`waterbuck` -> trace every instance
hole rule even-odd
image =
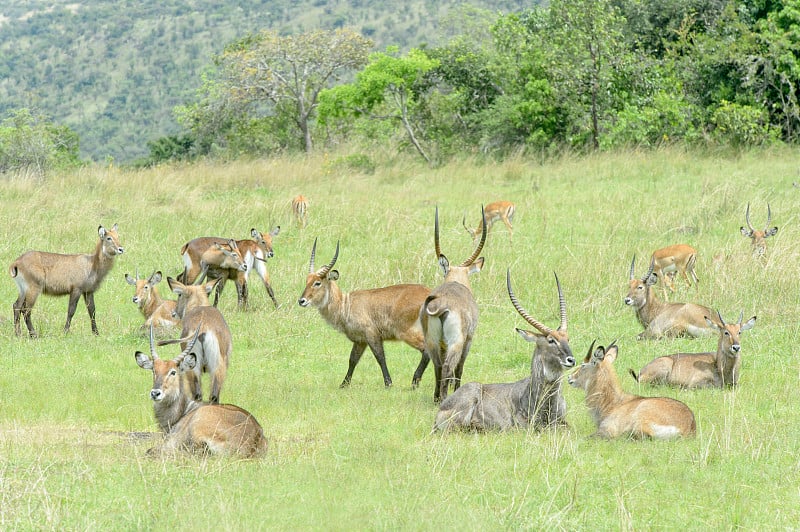
[[[9,271],[17,286],[19,295],[13,306],[15,332],[17,336],[21,335],[20,316],[24,318],[31,338],[37,337],[31,318],[31,311],[40,294],[56,296],[70,295],[64,332],[69,332],[71,321],[76,310],[78,300],[83,296],[90,318],[92,333],[98,334],[95,316],[94,292],[99,289],[102,282],[113,266],[116,256],[123,253],[118,233],[118,225],[114,224],[110,230],[101,225],[98,229],[99,239],[93,254],[63,254],[35,251],[28,251],[16,259],[10,266]]]
[[[327,323],[343,334],[353,343],[349,359],[348,371],[340,387],[349,386],[355,368],[368,345],[381,368],[385,387],[391,386],[392,382],[386,363],[383,342],[389,340],[402,341],[421,352],[421,359],[412,379],[412,389],[417,387],[428,364],[429,360],[424,351],[424,340],[419,318],[419,310],[431,290],[420,284],[401,284],[381,288],[343,292],[338,286],[339,271],[332,269],[339,255],[339,242],[330,263],[315,271],[315,254],[317,242],[315,238],[311,253],[310,265],[305,287],[297,303],[302,307],[315,306]]]
[[[638,375],[633,370],[629,370],[632,376],[640,383],[667,384],[688,388],[695,388],[736,386],[738,383],[741,361],[740,333],[755,327],[756,315],[743,323],[743,313],[741,313],[737,323],[726,323],[719,312],[717,313],[721,326],[706,318],[711,327],[719,331],[717,352],[695,353],[679,353],[667,356],[658,357],[642,368]]]
[[[135,360],[140,367],[153,372],[153,385],[150,391],[157,423],[166,436],[162,445],[150,449],[147,454],[156,455],[184,451],[206,452],[217,454],[234,454],[244,457],[252,457],[267,451],[267,443],[261,426],[249,412],[235,405],[202,403],[192,399],[192,393],[185,377],[192,374],[197,365],[197,358],[193,350],[201,329],[199,325],[180,355],[172,360],[162,360],[156,354],[152,325],[150,331],[150,357],[139,351],[135,352]]]
[[[487,232],[486,224],[482,224],[482,237],[472,255],[458,266],[452,266],[440,249],[438,206],[435,213],[435,249],[437,258],[445,276],[443,284],[434,289],[426,299],[418,312],[425,339],[425,353],[434,365],[435,375],[434,402],[438,402],[446,397],[451,383],[455,391],[459,388],[464,364],[469,352],[478,323],[479,311],[470,286],[469,275],[480,271],[484,263],[484,257],[477,258],[485,243]]]
[[[466,217],[462,217],[462,224],[473,239],[473,242],[477,241],[482,233],[485,225],[488,232],[496,221],[502,221],[508,229],[509,235],[509,242],[511,242],[513,237],[513,228],[512,223],[515,212],[515,204],[509,201],[496,201],[485,206],[484,211],[484,216],[475,230],[466,225]]]
[[[232,278],[236,281],[237,301],[240,309],[244,304],[244,290],[238,276],[242,273],[247,271],[248,267],[236,240],[213,237],[199,237],[188,242],[180,249],[184,264],[184,271],[176,278],[181,282],[187,284],[202,284],[206,278],[219,280],[213,306],[217,306],[219,297],[227,279]]]
[[[694,413],[685,404],[674,399],[663,397],[643,397],[623,391],[613,365],[618,353],[618,348],[613,342],[607,349],[602,346],[593,351],[594,345],[593,341],[582,365],[568,377],[569,385],[586,391],[586,404],[597,426],[594,437],[609,438],[626,437],[636,439],[642,438],[669,439],[677,437],[694,435],[696,429]]]
[[[698,337],[712,334],[715,329],[707,324],[706,316],[713,316],[713,311],[707,307],[690,303],[666,303],[659,300],[652,287],[657,281],[657,275],[653,273],[655,265],[653,258],[646,274],[640,279],[634,279],[635,256],[631,263],[629,279],[629,290],[627,295],[624,299],[624,303],[634,308],[637,318],[645,330],[637,336],[637,339],[653,339],[684,336]]]
[[[535,343],[531,364],[531,375],[514,383],[482,384],[475,382],[467,383],[441,402],[433,427],[438,430],[458,429],[479,430],[506,430],[511,428],[532,426],[537,429],[557,425],[565,425],[566,403],[561,390],[561,380],[563,369],[575,366],[575,361],[569,343],[567,328],[567,312],[565,298],[556,275],[561,321],[558,329],[554,330],[544,325],[528,314],[518,301],[511,287],[510,270],[507,274],[507,288],[510,299],[515,309],[527,322],[538,330],[540,334],[520,329],[515,330],[527,341]]]
[[[183,349],[187,344],[188,337],[199,328],[198,342],[194,345],[193,352],[197,358],[197,363],[186,376],[192,397],[196,401],[202,401],[201,373],[206,372],[211,375],[210,402],[215,404],[219,402],[222,387],[226,376],[233,347],[231,333],[227,323],[218,309],[210,305],[208,297],[218,281],[212,281],[202,285],[186,285],[168,276],[167,281],[172,291],[178,295],[175,314],[183,323],[181,339],[161,341],[158,345],[163,345],[180,342]]]
[[[687,287],[691,287],[692,283],[689,277],[693,279],[696,287],[700,280],[694,270],[697,256],[697,251],[691,246],[684,244],[676,244],[659,249],[653,252],[652,256],[654,263],[654,268],[653,272],[661,279],[665,298],[667,294],[667,286],[673,292],[675,292],[674,278],[680,273],[683,277]]]
[[[753,256],[763,260],[766,256],[766,238],[773,236],[779,231],[777,226],[770,227],[771,219],[771,210],[768,203],[768,212],[766,224],[764,230],[755,230],[750,222],[749,213],[749,201],[746,210],[746,217],[747,229],[743,225],[740,229],[741,234],[746,237],[751,239],[752,250]]]
[[[135,278],[125,273],[126,282],[135,287],[135,293],[132,300],[138,307],[145,319],[142,329],[148,328],[152,325],[158,328],[177,326],[181,321],[174,315],[176,308],[176,301],[163,299],[158,292],[156,285],[162,280],[162,271],[156,271],[148,278],[140,280],[137,270]]]

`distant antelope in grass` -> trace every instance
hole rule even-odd
[[[747,229],[743,226],[739,228],[742,235],[751,239],[752,249],[753,256],[762,259],[766,257],[766,238],[773,236],[778,232],[778,227],[774,226],[770,228],[771,218],[771,210],[768,203],[768,212],[766,224],[764,230],[755,230],[750,222],[749,213],[749,208],[750,204],[748,202],[746,210],[746,217]]]
[[[292,212],[297,224],[301,229],[305,227],[307,223],[309,201],[304,195],[298,195],[293,198],[291,205]]]
[[[202,401],[201,373],[206,372],[211,373],[210,403],[218,403],[227,372],[233,348],[231,332],[224,318],[218,309],[210,305],[208,297],[218,281],[212,281],[202,285],[186,285],[168,276],[167,281],[172,291],[178,295],[175,313],[182,321],[181,339],[161,341],[158,345],[164,345],[180,342],[184,350],[191,334],[199,328],[199,338],[193,349],[198,362],[186,376],[192,398],[196,401]]]
[[[120,244],[117,223],[110,229],[105,229],[102,225],[98,227],[99,240],[93,254],[61,254],[37,251],[29,251],[20,256],[10,265],[9,272],[17,285],[19,296],[13,306],[15,332],[17,336],[21,335],[20,316],[24,317],[31,338],[37,337],[31,318],[31,311],[40,293],[55,296],[70,295],[64,332],[69,332],[71,321],[76,310],[78,300],[83,296],[90,317],[92,333],[99,334],[96,324],[94,294],[112,268],[116,257],[125,251]]]
[[[652,258],[648,272],[640,279],[634,279],[635,256],[631,264],[629,280],[629,290],[627,295],[624,299],[624,303],[634,308],[638,320],[645,329],[637,338],[642,339],[655,339],[665,337],[689,336],[694,337],[709,335],[713,333],[715,329],[708,325],[705,317],[714,315],[710,308],[692,303],[666,303],[659,300],[652,287],[657,281],[657,275],[653,273],[655,263]]]
[[[743,312],[736,323],[726,323],[719,312],[717,313],[721,326],[707,318],[708,325],[719,331],[718,347],[716,353],[680,353],[656,358],[641,369],[638,375],[632,370],[628,370],[639,383],[667,384],[690,388],[695,388],[736,386],[739,378],[741,358],[740,333],[753,328],[756,321],[756,315],[743,323]]]
[[[176,301],[163,299],[155,286],[162,280],[162,271],[156,271],[149,278],[139,279],[137,270],[135,278],[125,273],[126,282],[135,287],[135,293],[132,300],[138,307],[145,319],[142,329],[148,329],[151,325],[157,328],[177,326],[181,321],[174,315],[176,308]]]
[[[229,404],[209,404],[193,400],[189,383],[184,376],[192,374],[198,363],[196,354],[192,352],[201,330],[201,325],[196,328],[194,334],[178,357],[171,360],[162,360],[156,355],[152,325],[150,331],[150,357],[138,351],[134,354],[139,367],[153,372],[153,385],[150,392],[156,419],[160,428],[166,434],[162,445],[149,449],[148,454],[157,455],[181,451],[207,452],[217,454],[234,454],[244,457],[254,457],[266,451],[268,445],[261,426],[252,414],[237,406]]]
[[[530,425],[537,429],[557,425],[566,425],[566,403],[561,390],[562,370],[575,366],[575,359],[570,348],[567,330],[567,312],[565,299],[557,275],[556,280],[558,292],[561,321],[558,329],[554,330],[544,325],[528,314],[518,301],[511,287],[510,270],[507,274],[507,289],[514,308],[528,323],[537,329],[539,333],[516,329],[525,340],[536,343],[531,362],[531,373],[525,378],[514,383],[484,384],[472,382],[466,384],[442,401],[433,427],[439,430],[456,429],[479,430],[505,430],[515,427],[526,427]]]
[[[480,271],[484,263],[484,257],[477,258],[485,243],[487,232],[486,224],[482,224],[483,229],[481,239],[471,256],[457,266],[451,266],[447,258],[440,251],[438,206],[435,213],[435,249],[437,258],[445,276],[444,282],[432,291],[419,310],[419,314],[425,339],[425,352],[434,365],[435,375],[434,402],[446,397],[451,383],[455,391],[459,388],[464,364],[470,349],[478,322],[479,312],[470,286],[469,275]]]
[[[419,318],[419,309],[430,292],[429,288],[416,284],[403,284],[367,290],[357,290],[347,293],[338,288],[339,271],[332,269],[339,255],[339,242],[330,263],[315,271],[315,254],[317,242],[315,238],[311,253],[310,265],[305,287],[297,303],[302,307],[314,306],[327,323],[346,336],[353,344],[349,359],[348,371],[340,386],[345,387],[350,384],[354,370],[368,345],[381,368],[385,387],[393,385],[386,362],[383,342],[389,340],[400,340],[421,352],[421,359],[412,379],[412,389],[417,387],[428,364],[429,360],[424,351],[424,340]]]
[[[472,229],[466,225],[466,217],[462,217],[462,224],[475,242],[480,238],[485,225],[487,233],[496,221],[502,221],[508,229],[509,235],[509,242],[511,242],[513,237],[513,228],[512,223],[515,212],[515,204],[509,201],[496,201],[485,206],[484,211],[484,216],[479,222],[477,229]]]
[[[683,403],[674,399],[663,397],[643,397],[623,391],[613,365],[618,353],[617,347],[613,342],[607,349],[600,345],[593,353],[594,341],[581,366],[568,377],[569,385],[586,391],[586,404],[597,426],[597,430],[592,436],[604,438],[612,438],[625,437],[637,439],[642,438],[667,439],[694,435],[696,430],[694,413]]]
[[[693,284],[689,278],[690,275],[694,282],[696,287],[700,280],[694,270],[697,256],[697,251],[691,246],[684,244],[678,244],[655,250],[652,255],[654,262],[654,273],[661,278],[665,298],[667,287],[673,292],[675,292],[674,279],[678,273],[682,275],[688,288]]]

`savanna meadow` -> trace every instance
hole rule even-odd
[[[8,178],[0,191],[0,256],[7,269],[23,252],[92,253],[98,242],[98,227],[118,227],[120,253],[94,297],[99,335],[93,335],[82,298],[66,335],[63,330],[69,298],[40,296],[30,314],[39,338],[15,334],[12,306],[19,293],[9,274],[0,286],[0,528],[27,530],[171,529],[175,530],[542,529],[589,530],[788,530],[800,524],[799,301],[798,297],[800,162],[793,148],[719,154],[670,149],[559,157],[544,163],[520,156],[493,162],[463,156],[436,168],[398,154],[373,154],[374,170],[348,164],[355,154],[335,153],[224,163],[177,164],[137,170],[96,165],[57,173],[42,179]],[[476,228],[482,206],[500,200],[514,202],[513,238],[501,221],[493,224],[481,253],[484,267],[469,278],[480,316],[462,382],[511,383],[530,375],[533,349],[514,329],[532,329],[511,303],[505,281],[510,272],[517,301],[542,325],[556,330],[561,320],[555,273],[563,290],[570,346],[578,364],[562,372],[567,426],[480,431],[435,431],[434,368],[430,364],[416,389],[411,386],[420,352],[402,342],[385,342],[386,361],[393,385],[388,387],[369,348],[356,367],[349,386],[341,388],[352,344],[311,306],[299,306],[316,240],[316,269],[330,263],[338,243],[337,282],[343,293],[410,282],[434,288],[444,281],[434,245],[434,213],[438,207],[441,251],[456,265],[476,249],[463,223]],[[155,286],[164,299],[176,299],[166,280],[183,272],[181,246],[199,236],[250,239],[251,228],[267,234],[279,226],[267,264],[277,308],[256,274],[249,276],[248,309],[239,310],[234,285],[229,281],[217,305],[230,328],[233,348],[220,402],[244,407],[260,422],[269,448],[253,459],[205,453],[148,454],[162,439],[150,396],[154,376],[137,365],[135,352],[149,353],[148,335],[125,274],[143,279],[160,270],[164,279]],[[757,315],[754,327],[742,333],[738,385],[695,389],[638,383],[629,375],[663,354],[716,352],[718,333],[698,338],[636,339],[643,330],[631,306],[625,305],[634,257],[633,278],[646,276],[652,251],[677,243],[693,246],[698,283],[687,286],[679,274],[667,300],[703,304],[733,323]],[[680,399],[695,414],[696,434],[669,440],[592,437],[598,427],[587,408],[585,391],[566,385],[593,344],[619,347],[614,369],[626,393]],[[778,226],[762,257],[753,257],[751,241],[740,232],[748,206],[753,229]],[[291,200],[300,193],[308,199],[308,220],[303,227],[292,216]],[[179,345],[156,347],[162,360],[179,356]],[[157,331],[159,339],[180,338],[180,328]],[[664,300],[661,278],[652,290]],[[204,374],[202,382],[206,399],[211,378]]]

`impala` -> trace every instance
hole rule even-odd
[[[746,217],[747,229],[743,226],[739,228],[742,235],[751,239],[752,249],[753,255],[759,258],[764,258],[766,255],[766,238],[773,236],[778,232],[778,227],[774,226],[770,228],[771,218],[771,210],[768,203],[768,212],[766,224],[764,230],[755,230],[750,222],[749,213],[749,201],[746,210]]]
[[[438,206],[435,213],[435,253],[445,276],[444,282],[430,293],[419,310],[419,314],[425,339],[425,353],[433,363],[435,371],[434,402],[446,397],[451,383],[455,391],[459,388],[464,364],[470,349],[478,322],[479,311],[470,286],[469,275],[480,271],[484,263],[484,257],[478,258],[486,240],[487,230],[486,225],[482,224],[483,229],[481,239],[471,256],[457,266],[452,266],[440,250]]]
[[[466,384],[442,401],[436,417],[434,428],[440,430],[459,428],[471,430],[506,430],[511,428],[532,426],[537,429],[557,425],[566,425],[566,403],[561,390],[561,381],[563,369],[575,366],[575,359],[570,348],[567,330],[567,312],[565,299],[556,274],[561,323],[555,331],[532,317],[519,303],[511,287],[510,270],[507,275],[507,289],[512,304],[519,314],[532,326],[537,329],[539,333],[519,329],[515,330],[527,341],[535,343],[531,364],[531,373],[525,378],[513,383],[483,384],[472,382]]]
[[[613,365],[618,353],[617,347],[613,342],[607,349],[600,345],[593,353],[594,341],[581,366],[567,378],[572,387],[583,389],[586,394],[586,403],[598,429],[592,436],[610,439],[619,437],[665,439],[694,435],[696,430],[694,413],[683,403],[674,399],[663,397],[643,397],[625,392],[622,388]]]
[[[83,296],[90,319],[92,332],[99,335],[96,323],[94,294],[112,268],[116,257],[125,251],[120,245],[117,223],[109,230],[100,225],[98,229],[99,239],[93,254],[64,254],[36,251],[29,251],[20,256],[10,265],[9,272],[17,287],[19,295],[13,306],[15,332],[17,336],[21,335],[20,317],[24,318],[30,337],[37,337],[31,318],[31,312],[40,294],[56,296],[68,295],[69,299],[66,322],[64,328],[65,333],[69,332],[71,321],[76,310],[79,298]]]
[[[153,401],[154,413],[160,428],[166,435],[163,444],[148,451],[151,456],[178,450],[230,454],[236,454],[243,457],[253,457],[266,451],[268,445],[260,425],[253,415],[238,406],[227,404],[211,404],[198,402],[193,399],[185,377],[193,372],[198,362],[193,349],[200,333],[199,326],[179,356],[171,360],[160,359],[156,353],[152,326],[150,332],[150,357],[139,351],[135,352],[135,360],[142,369],[153,371],[153,384],[149,395]]]
[[[515,211],[515,204],[509,201],[498,201],[487,204],[484,209],[484,215],[476,229],[472,229],[466,225],[466,220],[465,215],[462,219],[462,224],[467,231],[472,236],[473,241],[477,241],[485,227],[488,232],[496,221],[503,221],[509,232],[509,241],[511,242],[513,235],[513,228],[512,223]]]
[[[227,323],[218,309],[210,305],[208,297],[218,281],[212,281],[202,285],[186,285],[168,276],[167,281],[172,291],[178,295],[175,314],[183,321],[181,339],[161,341],[158,345],[164,345],[180,342],[183,349],[187,345],[187,341],[193,331],[199,329],[198,341],[195,345],[193,351],[197,358],[197,363],[187,375],[189,389],[195,401],[202,401],[201,373],[206,372],[211,374],[210,402],[215,404],[219,402],[222,387],[225,380],[233,347],[231,333]]]
[[[719,332],[717,351],[704,353],[681,353],[659,357],[649,363],[637,374],[631,369],[630,374],[640,383],[669,384],[689,388],[737,386],[741,363],[740,333],[755,327],[756,315],[743,323],[743,312],[736,323],[726,323],[718,311],[719,325],[706,318],[708,324]]]
[[[176,302],[172,300],[166,300],[162,299],[155,285],[162,280],[162,271],[155,271],[149,278],[143,279],[139,279],[137,270],[135,278],[126,273],[125,278],[127,283],[135,287],[135,293],[132,299],[133,303],[137,304],[138,308],[145,318],[145,322],[142,326],[143,329],[151,326],[160,327],[170,327],[175,326],[181,321],[173,315],[176,309]]]
[[[308,214],[308,209],[309,203],[307,198],[302,195],[298,195],[292,199],[291,207],[293,215],[299,227],[303,228],[306,226]]]
[[[714,330],[707,322],[705,316],[713,316],[713,311],[707,307],[690,303],[667,303],[660,301],[651,287],[657,282],[657,276],[653,272],[655,264],[652,259],[647,273],[640,279],[634,279],[635,256],[630,269],[628,294],[624,299],[624,303],[634,308],[637,318],[645,330],[638,335],[637,339],[655,339],[665,337],[689,336],[694,337],[712,334]]]
[[[692,286],[689,276],[695,281],[695,287],[700,280],[694,270],[697,256],[697,251],[691,246],[684,244],[678,244],[655,250],[652,255],[654,262],[654,268],[653,272],[662,280],[665,298],[666,296],[666,289],[668,285],[672,292],[675,292],[674,279],[677,274],[681,274],[688,288]]]
[[[346,336],[353,344],[350,355],[348,371],[340,387],[347,387],[350,383],[354,370],[365,350],[369,346],[381,369],[385,386],[391,386],[392,382],[386,363],[383,342],[389,340],[401,340],[421,352],[421,359],[412,379],[412,388],[417,387],[429,361],[424,351],[424,340],[419,318],[419,310],[431,290],[419,284],[403,284],[367,290],[358,290],[347,293],[342,291],[336,282],[339,278],[339,271],[332,269],[339,255],[339,242],[330,263],[315,271],[315,254],[317,242],[315,238],[311,253],[310,265],[305,287],[297,303],[302,307],[316,307],[327,323]]]

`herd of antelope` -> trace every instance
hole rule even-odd
[[[534,343],[530,374],[513,383],[484,384],[473,382],[461,385],[464,367],[478,325],[479,307],[470,287],[469,276],[482,270],[485,259],[480,255],[494,221],[503,221],[512,240],[515,205],[503,200],[483,207],[477,230],[462,223],[476,245],[473,253],[458,265],[452,264],[441,251],[438,206],[434,218],[435,253],[445,279],[434,289],[416,283],[345,292],[338,287],[339,272],[334,269],[340,250],[338,241],[332,259],[320,269],[315,268],[316,238],[311,250],[309,271],[298,305],[316,308],[324,320],[353,343],[342,387],[348,386],[361,357],[368,346],[380,366],[385,386],[392,386],[383,346],[384,341],[403,341],[420,352],[420,361],[410,383],[416,389],[430,361],[434,363],[435,379],[433,397],[438,406],[433,429],[503,430],[518,427],[544,427],[565,425],[567,406],[561,388],[563,373],[577,364],[567,333],[567,305],[560,281],[555,275],[561,322],[554,330],[527,313],[512,290],[511,271],[507,270],[507,290],[512,306],[535,331],[516,329],[525,340]],[[265,265],[274,254],[271,240],[281,231],[279,226],[266,233],[251,228],[249,240],[210,237],[195,238],[180,248],[184,271],[166,282],[178,300],[163,299],[155,286],[163,279],[160,270],[145,278],[125,274],[126,282],[135,287],[134,300],[145,319],[143,329],[149,331],[150,355],[135,352],[137,366],[152,372],[153,382],[150,393],[157,422],[165,436],[162,444],[150,450],[151,455],[186,449],[254,456],[268,448],[263,430],[252,414],[237,406],[219,402],[233,350],[232,333],[217,304],[226,280],[235,282],[239,309],[248,308],[248,273],[256,269],[272,302],[278,306]],[[685,388],[736,386],[740,370],[740,334],[755,326],[756,316],[727,323],[720,312],[698,304],[661,301],[652,287],[661,279],[664,296],[676,290],[674,279],[680,274],[688,287],[699,282],[695,269],[698,251],[681,243],[654,251],[644,277],[635,278],[635,258],[631,261],[628,293],[625,297],[643,328],[638,339],[718,334],[717,352],[683,353],[659,357],[631,374],[638,383],[669,384]],[[595,348],[593,342],[582,364],[567,376],[568,384],[586,391],[586,404],[597,424],[596,437],[669,438],[695,434],[695,415],[682,401],[663,397],[645,397],[624,393],[613,366],[619,349],[615,343]],[[22,317],[32,338],[38,336],[30,316],[38,295],[70,295],[64,333],[69,331],[79,298],[84,297],[94,335],[98,333],[93,295],[112,268],[116,257],[124,252],[116,224],[111,228],[98,227],[99,240],[93,253],[69,255],[36,251],[25,252],[8,269],[20,292],[13,306],[15,333],[20,337]],[[752,228],[748,203],[741,233],[752,240],[753,255],[764,258],[767,238],[776,234],[769,206],[765,230]],[[308,199],[298,195],[290,204],[299,228],[307,227]],[[155,345],[181,344],[181,353],[171,361],[158,358]],[[181,328],[180,338],[155,342],[154,329]],[[203,402],[202,372],[211,377],[209,400]]]

